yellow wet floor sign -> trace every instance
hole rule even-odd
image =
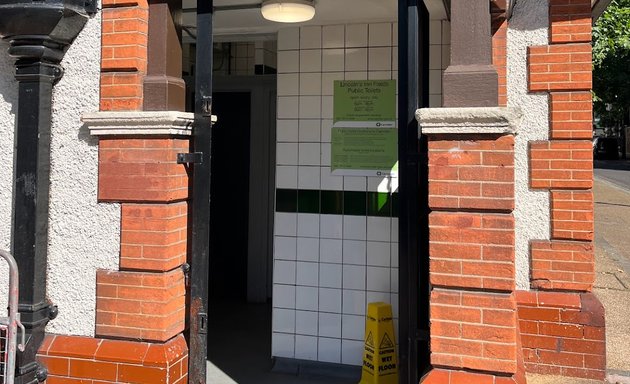
[[[394,332],[391,305],[381,302],[369,303],[366,319],[365,343],[364,348],[361,384],[398,384],[398,371]]]

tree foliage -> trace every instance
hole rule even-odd
[[[621,124],[623,119],[627,118],[630,105],[630,0],[612,0],[608,8],[599,18],[593,28],[593,74],[594,104],[595,112],[600,116],[602,125],[611,126]]]

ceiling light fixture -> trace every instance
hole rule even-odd
[[[261,10],[262,16],[266,19],[272,21],[286,23],[294,23],[307,21],[312,19],[315,15],[314,0],[264,0],[262,3]]]

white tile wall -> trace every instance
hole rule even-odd
[[[355,365],[361,365],[364,331],[364,318],[367,302],[383,301],[392,303],[397,328],[398,298],[398,220],[394,218],[314,214],[276,213],[275,229],[272,354],[276,356]],[[392,23],[315,26],[282,29],[278,35],[277,187],[320,190],[392,192],[397,190],[397,179],[338,176],[331,175],[330,156],[334,80],[397,79],[397,25]],[[449,23],[432,21],[430,56],[431,85],[430,94],[432,103],[441,105],[441,73],[448,65]]]

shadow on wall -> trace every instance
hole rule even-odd
[[[547,17],[522,17],[510,19],[509,28],[522,31],[530,31],[549,28],[549,21]],[[543,10],[549,9],[549,0],[529,0],[527,1],[520,1],[515,3],[512,12],[514,14],[516,13],[524,15],[537,15]]]
[[[12,131],[14,124],[14,120],[9,122],[5,117],[9,115],[15,116],[17,105],[17,82],[13,76],[15,59],[9,56],[8,52],[9,46],[8,42],[0,40],[0,117],[2,118],[0,121],[0,132],[6,133],[5,128],[6,126],[10,126]]]

